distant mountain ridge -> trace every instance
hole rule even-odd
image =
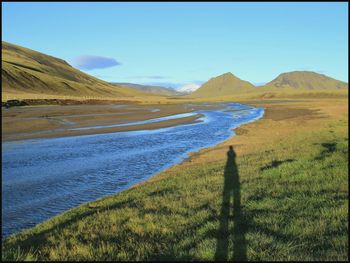
[[[180,95],[184,94],[171,88],[162,87],[160,86],[146,85],[130,83],[116,82],[111,82],[112,85],[117,85],[123,87],[127,87],[139,90],[140,91],[153,94],[167,96],[174,96]]]

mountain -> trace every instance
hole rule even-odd
[[[243,93],[253,91],[255,87],[250,83],[246,81],[240,79],[229,72],[222,75],[212,78],[201,86],[198,90],[195,91],[189,96],[194,97],[215,97],[224,96]]]
[[[183,93],[191,93],[199,89],[200,87],[200,85],[192,83],[193,84],[188,84],[181,87],[176,90],[180,92]]]
[[[182,95],[182,93],[170,88],[163,87],[159,86],[145,85],[130,83],[112,83],[110,84],[114,85],[136,89],[143,92],[147,93],[156,94],[154,95],[171,96]]]
[[[292,71],[294,72],[283,73],[273,80],[265,85],[264,88],[276,88],[280,89],[289,88],[296,89],[317,90],[331,90],[346,89],[348,88],[348,84],[344,82],[334,79],[325,75],[309,71]]]
[[[82,72],[69,65],[66,61],[29,49],[16,45],[2,41],[2,93],[13,94],[31,94],[52,95],[75,96],[122,97],[126,96],[130,97],[145,94],[132,89],[110,84]]]

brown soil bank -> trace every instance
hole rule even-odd
[[[108,128],[77,130],[70,130],[77,128],[119,124],[140,121],[172,115],[190,112],[194,110],[206,108],[213,108],[218,106],[212,105],[192,105],[184,104],[162,105],[113,104],[107,105],[91,105],[87,104],[81,105],[51,106],[15,107],[2,110],[2,140],[7,141],[42,138],[82,135],[136,130],[164,128],[176,125],[195,122],[200,116],[199,114],[194,116],[147,124]]]

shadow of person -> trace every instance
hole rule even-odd
[[[215,256],[215,260],[228,260],[229,254],[229,248],[230,236],[232,239],[233,249],[232,260],[243,261],[247,260],[246,255],[246,251],[245,226],[242,221],[243,219],[241,209],[240,184],[238,171],[235,159],[236,155],[232,146],[229,146],[229,150],[227,153],[227,161],[224,173],[224,185],[222,203],[220,217],[220,225],[218,230],[216,251]],[[232,233],[230,233],[229,225],[232,220],[234,225]],[[231,209],[233,214],[230,221]],[[231,199],[233,199],[233,205],[231,205]]]

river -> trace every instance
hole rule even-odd
[[[188,156],[188,152],[194,152],[206,147],[215,145],[234,135],[233,129],[242,124],[256,120],[262,117],[264,113],[263,108],[255,108],[235,103],[225,103],[220,110],[199,110],[194,113],[203,115],[200,122],[153,130],[132,131],[57,138],[29,140],[2,143],[2,236],[4,237],[35,225],[47,219],[85,202],[92,201],[102,197],[120,192],[181,161]]]

